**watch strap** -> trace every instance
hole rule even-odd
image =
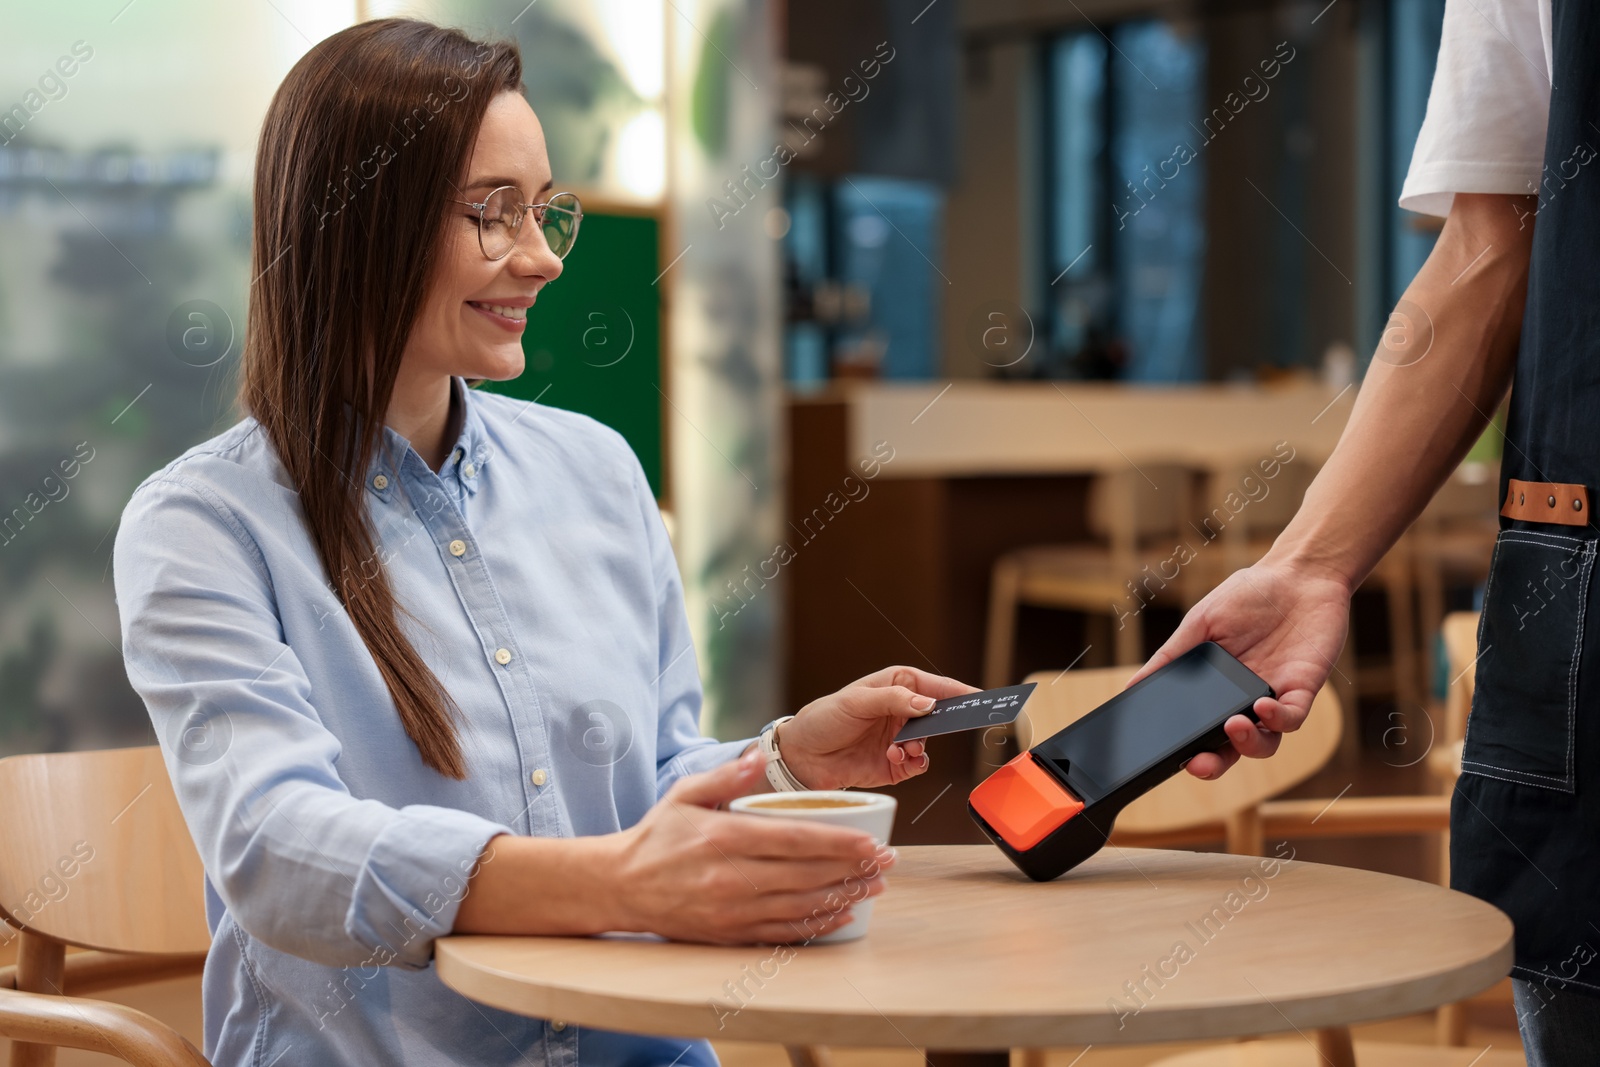
[[[808,788],[794,776],[783,761],[777,742],[777,728],[792,719],[793,714],[776,719],[763,728],[759,737],[759,746],[765,758],[765,771],[769,784],[777,791],[798,791]]]

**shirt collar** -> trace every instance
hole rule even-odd
[[[468,494],[475,494],[493,450],[474,392],[460,375],[450,378],[454,401],[463,413],[460,432],[437,476],[441,478],[455,476]],[[407,439],[385,424],[367,474],[366,483],[369,491],[386,500],[395,489],[394,483],[399,471],[409,462],[418,473],[429,469]]]

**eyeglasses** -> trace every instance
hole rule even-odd
[[[480,249],[489,260],[498,260],[507,256],[515,245],[524,216],[532,211],[549,247],[559,257],[564,259],[574,245],[582,216],[581,205],[577,196],[569,192],[555,193],[543,204],[522,204],[520,190],[514,186],[502,186],[493,190],[479,203],[456,200],[450,202],[474,208],[478,222]]]

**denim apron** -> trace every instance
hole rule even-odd
[[[1451,812],[1451,885],[1502,908],[1515,922],[1515,978],[1600,998],[1600,583],[1594,575],[1599,528],[1590,509],[1600,486],[1600,109],[1600,1],[1553,0],[1553,84],[1539,210],[1525,221],[1535,227],[1526,308],[1511,397],[1502,471],[1502,519],[1485,592],[1475,690]]]

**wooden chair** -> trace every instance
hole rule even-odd
[[[57,1047],[88,1049],[143,1067],[208,1067],[205,1058],[179,1033],[153,1017],[121,1005],[86,998],[90,993],[200,973],[210,941],[204,913],[202,867],[181,815],[157,747],[20,756],[0,760],[0,810],[7,813],[7,827],[0,839],[0,918],[20,932],[16,965],[0,969],[0,1035],[13,1041],[10,1067],[53,1067]],[[67,954],[68,945],[89,950]]]
[[[1111,650],[1113,663],[1134,664],[1143,659],[1142,610],[1151,602],[1187,607],[1199,599],[1199,584],[1193,570],[1174,564],[1178,542],[1194,538],[1184,527],[1191,517],[1193,471],[1182,465],[1149,463],[1103,473],[1091,486],[1088,514],[1089,529],[1101,540],[1075,544],[1033,546],[1008,552],[993,565],[984,673],[985,686],[996,687],[1010,683],[1014,657],[1017,609],[1026,604],[1085,613],[1110,635],[1090,642]]]
[[[1442,721],[1437,728],[1427,759],[1429,774],[1441,791],[1449,795],[1460,772],[1465,733],[1475,689],[1475,668],[1477,657],[1477,635],[1480,615],[1476,612],[1454,612],[1445,616],[1441,625],[1448,677]],[[1446,871],[1441,880],[1448,881]]]
[[[1441,833],[1448,829],[1448,796],[1341,797],[1308,799],[1271,799],[1310,778],[1338,752],[1343,724],[1336,692],[1324,686],[1301,730],[1285,736],[1277,754],[1268,760],[1242,759],[1219,780],[1208,782],[1181,773],[1128,806],[1118,818],[1111,846],[1166,847],[1221,840],[1232,853],[1261,856],[1267,839]],[[1506,1067],[1523,1062],[1492,1052],[1475,1061],[1471,1049],[1351,1042],[1348,1027],[1335,1027],[1316,1032],[1314,1046],[1302,1039],[1245,1042],[1208,1049],[1162,1061],[1162,1067],[1286,1067],[1302,1063],[1324,1067],[1399,1067]],[[1061,729],[1122,690],[1130,673],[1124,668],[1035,673],[1026,679],[1038,685],[1014,728],[1024,750]],[[1024,1062],[1030,1067],[1044,1067],[1043,1050],[1028,1050]]]
[[[1194,517],[1197,557],[1208,590],[1235,571],[1247,567],[1260,558],[1299,510],[1303,497],[1319,467],[1311,460],[1301,457],[1271,468],[1277,472],[1269,480],[1260,466],[1262,458],[1250,455],[1225,460],[1217,457],[1203,471],[1199,497],[1205,510]]]
[[[1420,707],[1423,698],[1422,657],[1417,630],[1415,605],[1416,579],[1411,531],[1407,531],[1396,544],[1379,562],[1363,583],[1362,589],[1382,592],[1386,609],[1389,640],[1388,654],[1367,662],[1360,661],[1354,656],[1356,624],[1353,619],[1351,634],[1346,643],[1346,674],[1353,672],[1355,694],[1362,696],[1388,695],[1393,698],[1397,707],[1405,712]],[[1358,752],[1358,738],[1352,737],[1347,740],[1347,752],[1354,757]]]
[[[1443,714],[1427,757],[1429,775],[1441,795],[1448,799],[1460,774],[1466,727],[1475,689],[1475,667],[1478,656],[1477,635],[1480,615],[1476,612],[1455,612],[1444,616],[1441,628],[1449,678]],[[1441,1008],[1437,1021],[1437,1040],[1442,1044],[1461,1046],[1466,1044],[1469,1006],[1483,1004],[1504,1008],[1513,1004],[1510,982],[1507,980],[1466,1001]],[[1449,885],[1448,832],[1442,843],[1438,876],[1440,884]]]
[[[1499,529],[1499,473],[1497,464],[1469,462],[1462,464],[1441,487],[1413,525],[1410,540],[1418,598],[1418,621],[1426,652],[1426,676],[1430,686],[1438,668],[1433,636],[1440,632],[1445,616],[1446,591],[1453,586],[1477,587],[1485,582]]]

